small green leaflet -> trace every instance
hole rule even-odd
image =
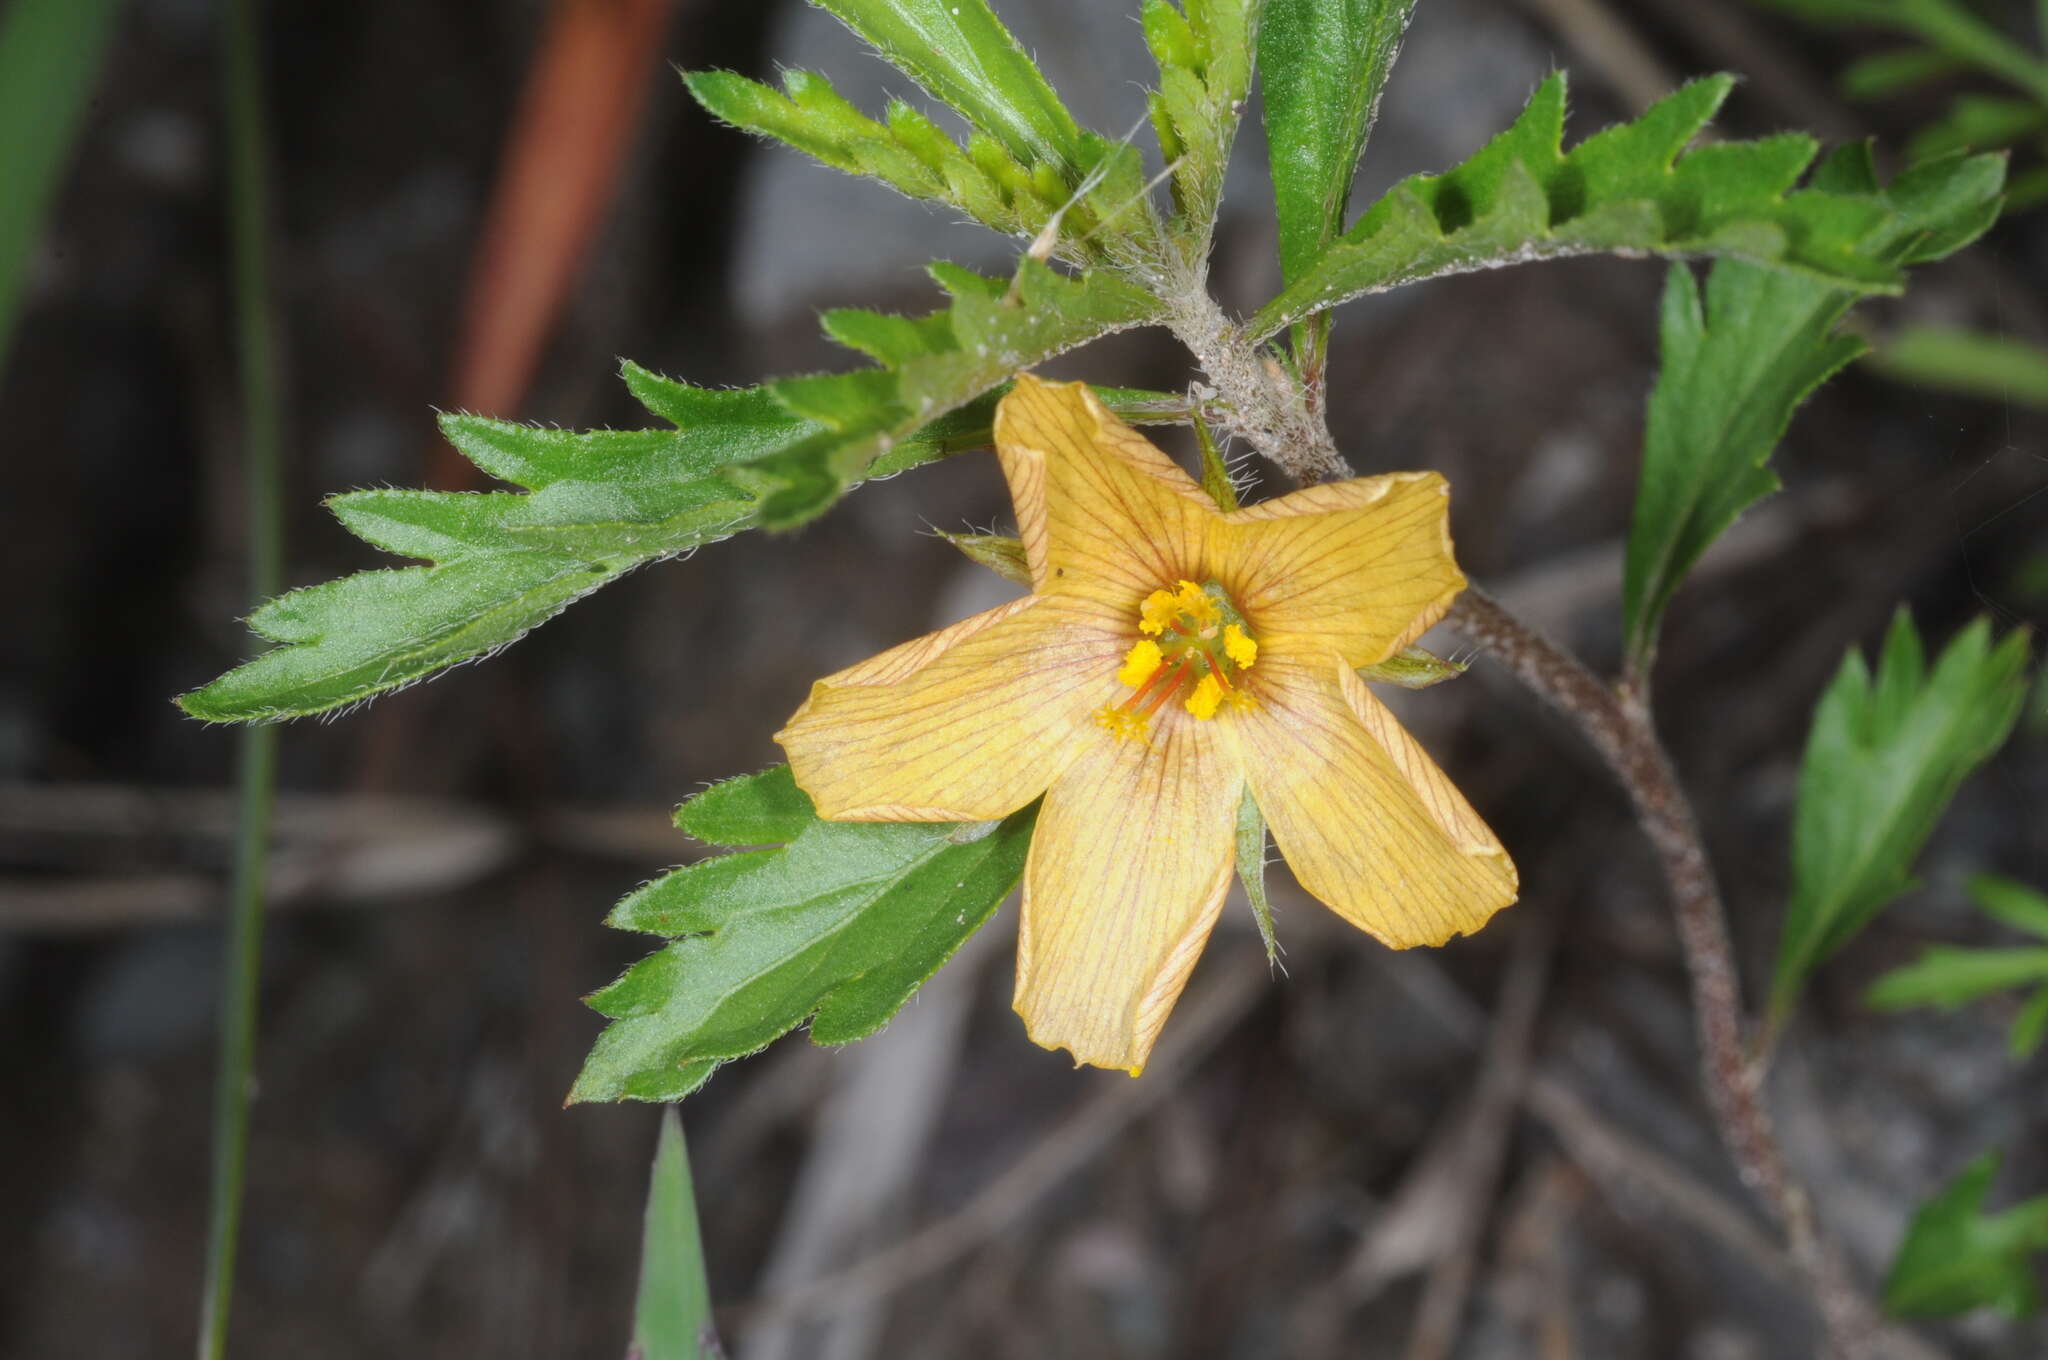
[[[2016,629],[1994,648],[1988,622],[1980,619],[1959,632],[1929,673],[1920,639],[1903,610],[1891,626],[1874,678],[1861,656],[1852,649],[1817,706],[1802,765],[1792,847],[1793,884],[1771,990],[1769,1022],[1773,1032],[1787,1019],[1811,970],[1865,927],[1878,912],[1911,887],[1910,868],[1962,780],[2005,740],[2024,701],[2029,638]]]
[[[1986,1214],[1983,1207],[2000,1166],[2000,1154],[1991,1151],[1976,1160],[1915,1214],[1883,1288],[1885,1308],[1898,1316],[1953,1316],[1981,1307],[1994,1307],[2016,1318],[2032,1315],[2041,1305],[2032,1254],[2048,1250],[2048,1195],[2038,1196],[2002,1213]]]
[[[1864,995],[1867,1003],[1879,1009],[1892,1010],[1931,1005],[1952,1009],[1994,993],[2039,984],[2014,1021],[2008,1046],[2014,1059],[2028,1058],[2048,1036],[2048,897],[2013,880],[1981,875],[1970,884],[1971,897],[1989,914],[2043,941],[2041,945],[2018,948],[1970,949],[1939,946],[1928,949],[1916,962],[1883,975]]]
[[[995,138],[1021,163],[1051,162],[1077,174],[1081,168],[1083,133],[1038,69],[983,0],[818,0],[818,4],[874,46],[884,59],[916,79],[927,91],[959,112],[969,123]]]
[[[689,1160],[679,1116],[672,1106],[662,1111],[643,1230],[643,1251],[635,1307],[635,1320],[630,1360],[722,1360],[723,1352],[715,1332]]]
[[[1667,278],[1661,315],[1659,378],[1648,405],[1642,473],[1628,545],[1624,593],[1625,629],[1632,668],[1647,673],[1665,609],[1692,565],[1747,507],[1779,487],[1767,463],[1797,408],[1812,391],[1868,347],[1835,327],[1859,294],[1812,275],[1725,258],[1712,265],[1703,298],[1687,265],[1674,265]],[[1890,266],[1922,263],[1954,251],[1980,233],[1997,207],[2002,173],[1997,157],[1955,158],[1909,170],[1885,188],[1878,185],[1867,143],[1839,149],[1815,174],[1816,189],[1884,205],[1886,225],[1865,237],[1866,258]]]
[[[570,1092],[570,1101],[680,1099],[701,1085],[720,1062],[752,1053],[808,1019],[814,1043],[841,1045],[881,1029],[911,995],[992,914],[1020,878],[1036,815],[1036,804],[994,825],[829,822],[818,819],[784,766],[716,786],[678,809],[677,824],[700,839],[726,846],[783,840],[782,846],[723,855],[678,869],[627,896],[607,919],[615,927],[668,937],[674,941],[587,999],[610,1020]]]
[[[1667,276],[1660,317],[1660,373],[1648,406],[1641,477],[1628,544],[1624,592],[1625,629],[1631,661],[1639,672],[1647,672],[1665,609],[1684,577],[1709,546],[1752,504],[1779,489],[1779,479],[1767,464],[1799,404],[1821,384],[1868,349],[1860,338],[1835,329],[1856,296],[1815,278],[1722,259],[1709,272],[1704,299],[1689,266],[1674,263]]]
[[[256,610],[248,624],[277,647],[179,700],[189,714],[213,721],[269,721],[329,711],[414,683],[447,667],[509,645],[574,601],[644,563],[681,554],[752,527],[793,525],[821,512],[857,483],[989,443],[994,406],[1011,373],[1150,313],[1150,298],[1101,274],[1068,277],[1026,258],[1013,286],[945,264],[933,269],[954,300],[948,310],[914,319],[849,310],[827,314],[827,329],[885,366],[731,391],[698,389],[626,364],[626,385],[670,430],[566,432],[465,415],[442,416],[443,434],[483,470],[532,494],[356,491],[328,502],[350,531],[379,547],[432,565],[369,571],[288,593]],[[1111,390],[1103,397],[1119,414],[1140,422],[1185,419],[1186,402],[1164,394]]]
[[[1689,83],[1632,122],[1610,128],[1563,153],[1565,82],[1560,73],[1544,81],[1517,122],[1465,163],[1440,175],[1415,175],[1393,187],[1248,323],[1248,333],[1259,338],[1351,298],[1440,275],[1562,256],[1609,251],[1674,256],[1733,256],[1816,276],[1854,293],[1899,292],[1901,273],[1885,253],[1896,244],[1897,210],[1882,194],[1795,185],[1816,152],[1816,142],[1800,133],[1684,150],[1720,105],[1734,81],[1720,75]],[[1972,237],[1996,218],[2001,165],[1981,159],[1943,162],[1941,196],[1983,189]]]
[[[825,325],[834,338],[870,354],[882,367],[841,374],[780,380],[769,387],[782,406],[825,427],[820,433],[726,472],[726,477],[759,496],[759,522],[770,528],[794,527],[821,513],[861,479],[928,461],[915,450],[917,432],[938,418],[994,390],[1018,371],[1110,332],[1158,320],[1161,304],[1150,293],[1101,269],[1070,277],[1026,256],[1008,284],[949,264],[933,264],[931,273],[951,297],[945,312],[914,322],[851,310],[826,313]],[[975,420],[977,435],[987,422]]]
[[[1260,7],[1256,0],[1185,0],[1179,9],[1167,0],[1145,0],[1141,8],[1141,28],[1159,71],[1159,88],[1148,98],[1149,115],[1163,155],[1172,171],[1178,230],[1184,249],[1205,254],[1222,194],[1224,176],[1251,81]]]
[[[782,91],[728,71],[701,71],[683,76],[689,91],[707,111],[735,128],[783,142],[835,169],[880,180],[911,197],[947,204],[1001,233],[1033,238],[1062,210],[1058,253],[1081,262],[1103,258],[1110,243],[1096,236],[1113,218],[1121,231],[1139,235],[1151,220],[1142,200],[1142,166],[1136,149],[1080,132],[1075,169],[1064,160],[1022,159],[986,132],[973,132],[964,148],[926,115],[900,99],[890,101],[882,122],[869,118],[815,72],[785,71]]]
[[[1274,184],[1282,280],[1292,281],[1307,268],[1341,229],[1355,172],[1377,114],[1380,97],[1414,9],[1415,0],[1267,0],[1259,36],[1259,57],[1265,125]]]

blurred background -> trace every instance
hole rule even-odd
[[[1773,1360],[1814,1354],[1813,1320],[1709,1129],[1676,941],[1653,861],[1590,753],[1480,660],[1469,677],[1397,704],[1515,853],[1525,899],[1479,938],[1398,957],[1343,929],[1274,874],[1285,974],[1269,978],[1249,911],[1234,903],[1141,1083],[1035,1049],[1008,1008],[1013,917],[1004,911],[878,1040],[824,1051],[795,1036],[724,1070],[683,1108],[725,1338],[737,1357],[1561,1356]],[[619,895],[696,852],[666,812],[702,784],[774,762],[771,734],[819,675],[991,603],[1005,590],[926,531],[1004,523],[1008,507],[991,457],[978,453],[863,490],[800,534],[747,536],[623,580],[499,657],[341,717],[286,728],[235,1352],[246,1356],[616,1357],[625,1351],[654,1110],[560,1106],[600,1020],[578,1001],[653,945],[600,925]],[[114,11],[105,61],[25,283],[0,389],[8,485],[0,510],[0,998],[0,1352],[27,1358],[188,1354],[202,1270],[212,1041],[230,841],[233,734],[183,719],[169,700],[257,650],[248,633],[215,4],[133,0]],[[1018,245],[711,124],[669,67],[820,68],[869,109],[907,83],[799,0],[270,5],[264,54],[287,394],[287,577],[295,585],[389,563],[324,514],[322,495],[369,485],[477,485],[433,432],[436,407],[577,426],[646,424],[614,376],[618,355],[702,385],[853,365],[818,336],[818,307],[931,308],[930,258],[1002,271]],[[2028,401],[1913,388],[1854,368],[1800,415],[1777,461],[1788,485],[1712,553],[1670,614],[1659,682],[1664,727],[1716,854],[1751,989],[1767,972],[1787,882],[1787,818],[1810,707],[1846,648],[1872,645],[1902,600],[1934,641],[1987,612],[2003,627],[2048,621],[2048,422]],[[1446,280],[1351,306],[1335,332],[1332,426],[1359,471],[1442,470],[1467,571],[1604,668],[1618,655],[1620,560],[1654,348],[1658,264],[1594,259]],[[1772,1084],[1791,1152],[1866,1281],[1878,1279],[1914,1206],[1985,1148],[2008,1148],[2001,1195],[2048,1186],[2048,1060],[2009,1061],[1998,1006],[1878,1016],[1858,993],[1924,945],[1992,935],[1960,884],[1982,869],[2048,884],[2048,732],[2038,701],[2013,742],[1966,787],[1922,863],[1924,887],[1819,974]],[[1868,36],[1818,32],[1730,0],[1425,0],[1391,84],[1355,199],[1476,150],[1554,64],[1573,71],[1573,141],[1710,69],[1747,75],[1717,126],[1745,137],[1789,126],[1900,145],[1942,107],[1940,93],[1850,104],[1833,79]],[[999,7],[1084,122],[1116,135],[1138,121],[1150,64],[1123,0],[1038,0]],[[1861,319],[1879,332],[1918,317],[2048,342],[2048,234],[2024,215]],[[1217,289],[1241,309],[1278,286],[1261,132],[1248,120],[1219,243]],[[1173,389],[1194,376],[1164,336],[1139,332],[1063,359],[1056,374]],[[1925,1331],[1930,1355],[2041,1357],[2048,1328],[1982,1315]]]

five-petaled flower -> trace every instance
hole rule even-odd
[[[1036,1043],[1070,1049],[1078,1062],[1139,1071],[1202,948],[1227,894],[1241,802],[1249,790],[1301,885],[1347,920],[1394,948],[1439,943],[1478,927],[1516,896],[1517,872],[1499,842],[1441,771],[1361,682],[1355,669],[1388,659],[1440,618],[1466,582],[1450,556],[1446,485],[1436,473],[1403,473],[1318,485],[1226,514],[1167,457],[1102,406],[1085,384],[1052,384],[1024,375],[998,408],[994,432],[1030,569],[1033,593],[816,682],[808,700],[778,735],[796,779],[825,819],[975,821],[1000,818],[1044,795],[1025,874],[1015,1005]]]

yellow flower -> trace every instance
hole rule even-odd
[[[994,432],[1031,572],[1033,593],[823,679],[777,737],[821,817],[846,820],[994,820],[1044,796],[1025,873],[1015,1004],[1033,1040],[1095,1066],[1140,1070],[1220,911],[1234,868],[1234,825],[1248,788],[1301,885],[1340,915],[1393,948],[1439,943],[1477,928],[1516,896],[1517,874],[1504,849],[1442,772],[1359,680],[1354,669],[1389,658],[1437,621],[1466,582],[1450,556],[1446,485],[1436,473],[1395,474],[1313,486],[1227,515],[1158,449],[1102,407],[1085,384],[1048,384],[1025,374],[998,408]]]

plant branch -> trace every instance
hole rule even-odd
[[[1494,655],[1515,679],[1577,725],[1622,785],[1660,862],[1671,896],[1690,979],[1702,1050],[1702,1079],[1717,1126],[1745,1184],[1765,1202],[1785,1233],[1793,1258],[1808,1277],[1826,1322],[1834,1355],[1866,1355],[1877,1325],[1872,1307],[1849,1278],[1844,1265],[1817,1233],[1807,1195],[1790,1172],[1760,1089],[1760,1075],[1745,1056],[1740,986],[1721,900],[1692,810],[1644,704],[1625,697],[1593,674],[1581,662],[1475,588],[1462,594],[1446,620]]]
[[[1229,319],[1209,292],[1198,267],[1175,267],[1159,292],[1168,307],[1168,323],[1208,376],[1228,410],[1216,420],[1224,434],[1240,437],[1301,485],[1353,476],[1337,451],[1321,413],[1320,401],[1312,404],[1300,385],[1274,360],[1247,341],[1240,327]]]

